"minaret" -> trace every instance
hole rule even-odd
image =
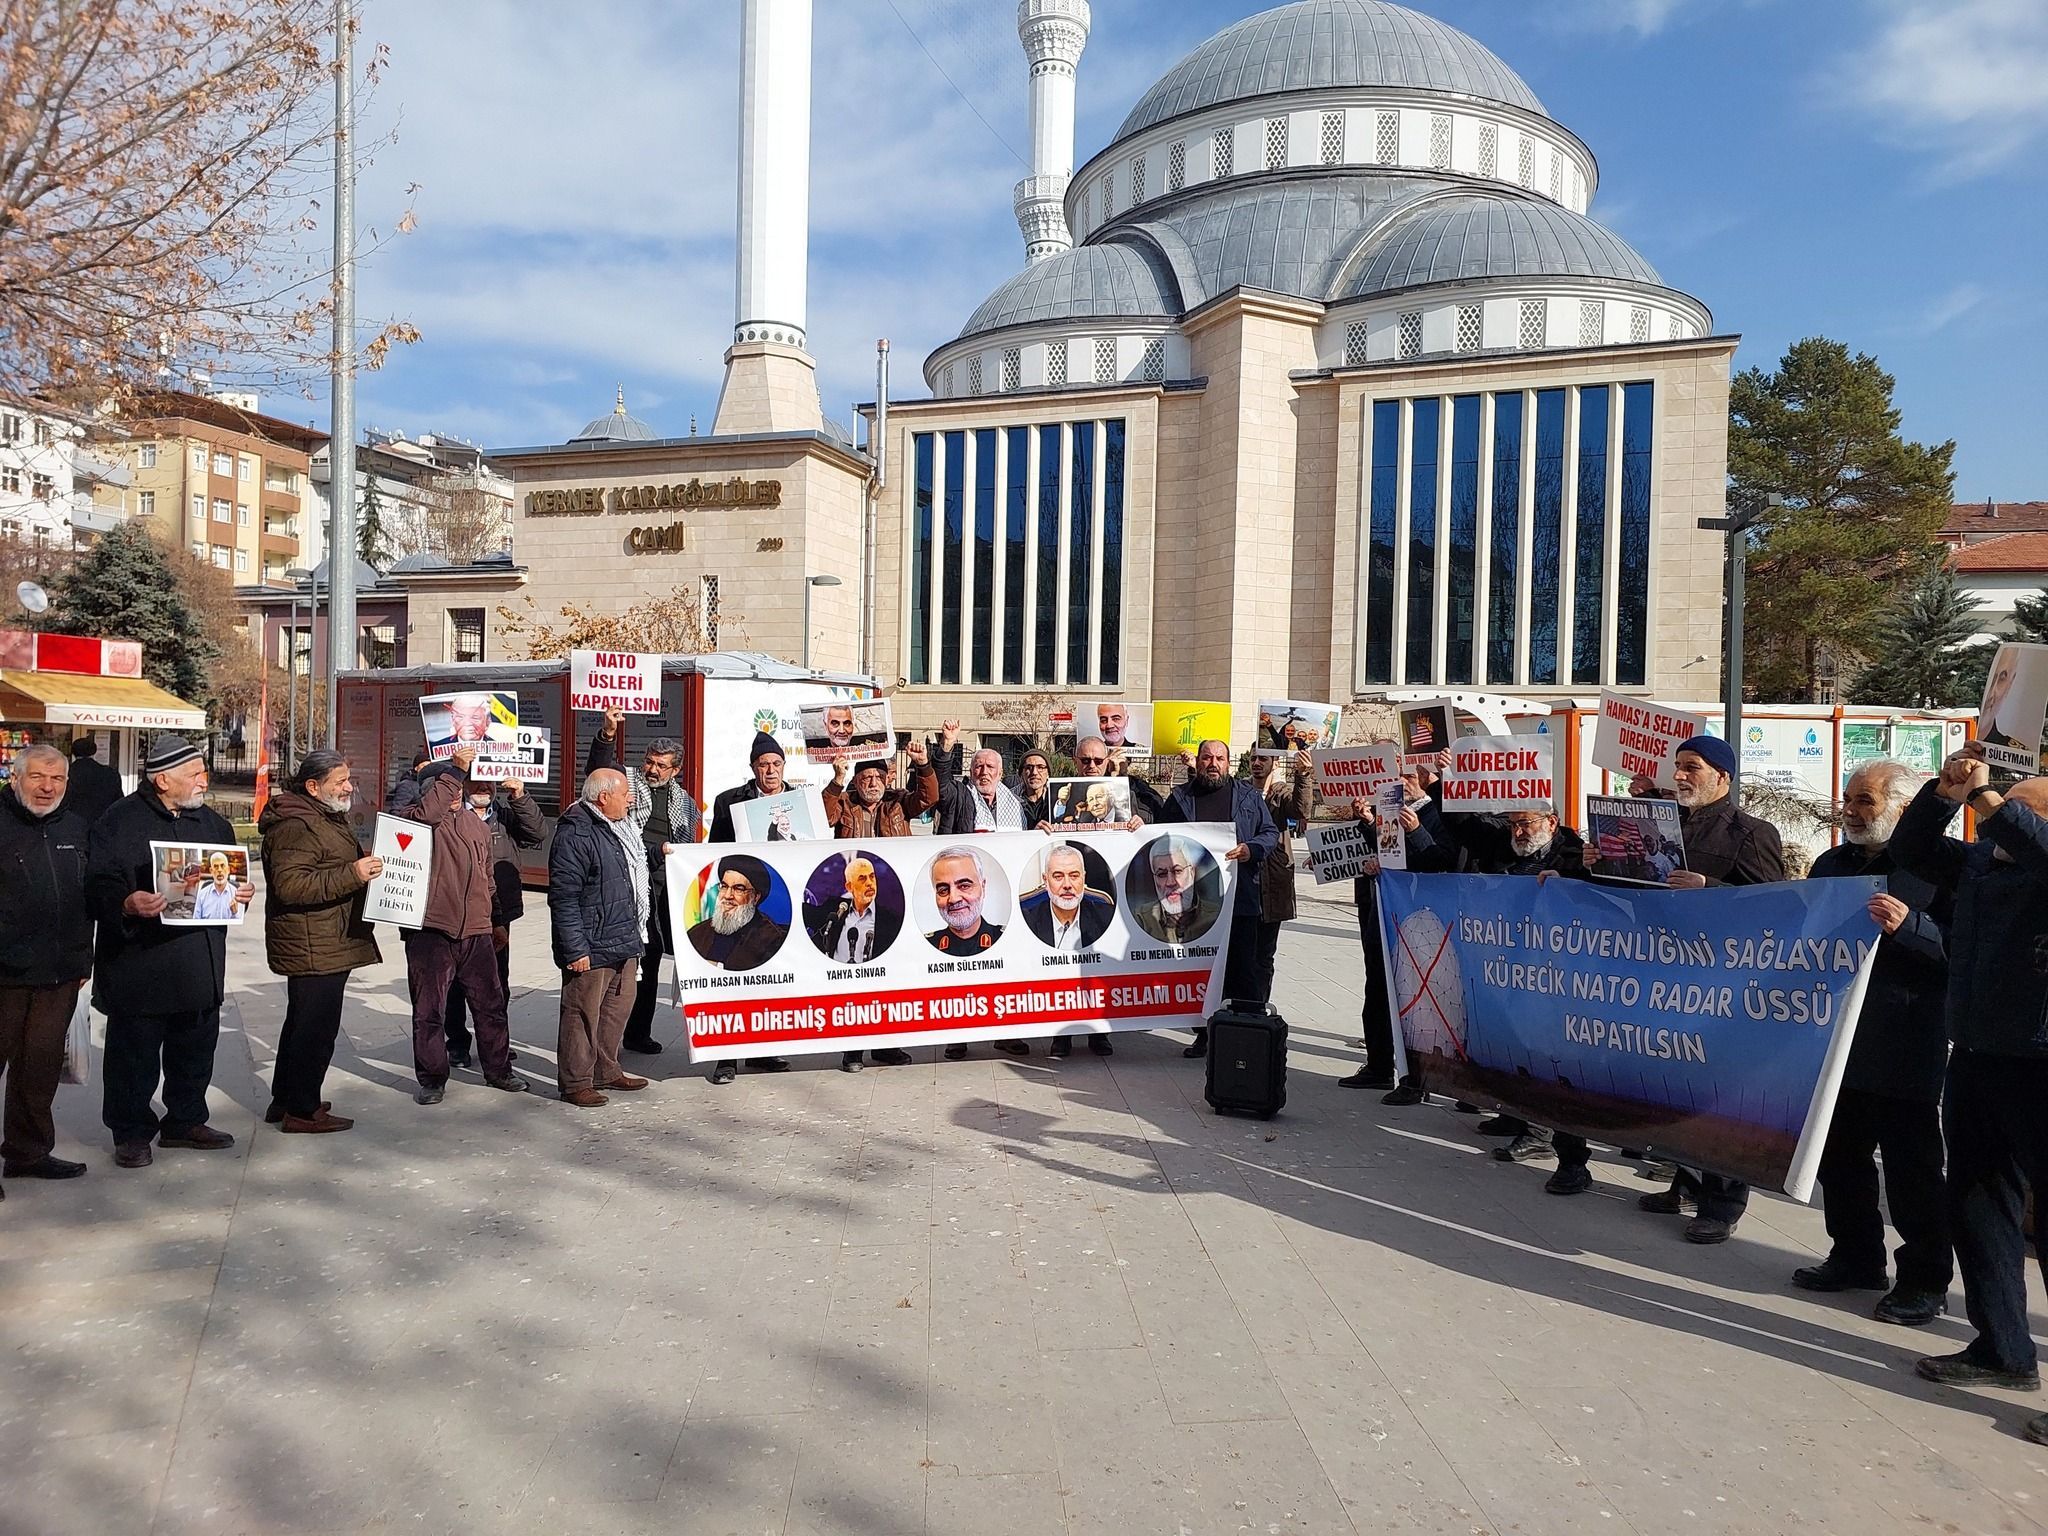
[[[1072,248],[1073,240],[1065,218],[1063,201],[1072,175],[1074,151],[1076,70],[1089,33],[1092,19],[1088,0],[1019,0],[1018,31],[1030,64],[1030,107],[1032,138],[1032,173],[1015,186],[1014,207],[1027,248],[1027,262],[1035,263]]]
[[[740,109],[736,311],[732,346],[725,355],[726,375],[714,422],[713,434],[815,430],[823,426],[814,362],[805,348],[811,86],[812,0],[744,0]]]

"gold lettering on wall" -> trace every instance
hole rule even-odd
[[[525,505],[528,516],[589,515],[652,511],[779,507],[782,502],[782,483],[778,480],[751,480],[739,475],[723,479],[610,487],[586,487],[567,490],[534,491],[527,495]]]

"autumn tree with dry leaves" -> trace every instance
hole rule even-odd
[[[323,371],[330,364],[330,270],[323,207],[337,151],[362,156],[354,124],[338,135],[332,107],[330,0],[0,0],[0,390],[12,394],[80,394],[97,401],[168,372],[203,365],[221,375],[279,380]],[[392,322],[366,338],[356,365],[376,367],[392,345],[417,338],[411,326]]]
[[[617,614],[593,613],[573,603],[562,603],[559,617],[544,616],[529,596],[522,600],[522,609],[500,604],[498,610],[506,636],[523,639],[529,659],[548,660],[565,658],[571,650],[594,649],[670,655],[696,655],[717,649],[707,638],[700,605],[688,588],[678,587],[668,594],[652,597]],[[735,623],[737,615],[722,615],[721,623]]]

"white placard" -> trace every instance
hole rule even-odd
[[[571,650],[569,708],[574,711],[596,713],[616,709],[626,714],[659,714],[662,709],[662,655],[593,650]]]
[[[1407,869],[1407,836],[1401,813],[1407,808],[1406,786],[1398,780],[1381,790],[1375,797],[1375,817],[1377,825],[1377,858],[1383,868],[1402,870]]]
[[[832,838],[833,832],[823,807],[821,790],[815,786],[804,786],[771,796],[760,796],[736,803],[732,808],[736,836],[740,842],[808,841]]]
[[[1377,830],[1373,822],[1360,819],[1310,825],[1306,838],[1310,866],[1318,884],[1325,884],[1354,879],[1363,873],[1365,862],[1378,854]]]
[[[1600,719],[1595,731],[1592,759],[1593,765],[1625,776],[1649,775],[1659,787],[1675,788],[1675,760],[1678,744],[1707,732],[1707,723],[1703,716],[1690,714],[1627,695],[1602,690]]]
[[[1454,742],[1451,759],[1437,790],[1443,810],[1495,814],[1516,811],[1555,812],[1556,799],[1552,765],[1552,743],[1548,738],[1528,735],[1497,737],[1467,737]]]
[[[1312,752],[1316,790],[1325,801],[1340,804],[1363,800],[1370,801],[1389,783],[1400,779],[1401,749],[1394,743],[1379,743],[1370,746],[1321,749]]]
[[[433,836],[430,826],[406,818],[381,813],[376,817],[372,853],[383,862],[383,872],[367,884],[364,912],[366,921],[391,923],[401,927],[417,929],[424,925],[430,876]]]
[[[551,735],[545,727],[517,727],[513,745],[508,748],[492,743],[480,749],[471,766],[469,777],[474,782],[517,782],[541,784],[548,782],[551,776]]]

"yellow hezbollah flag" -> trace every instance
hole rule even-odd
[[[1171,757],[1196,751],[1201,741],[1213,738],[1229,742],[1232,719],[1231,705],[1225,702],[1174,700],[1164,700],[1153,703],[1153,748],[1154,755]]]

